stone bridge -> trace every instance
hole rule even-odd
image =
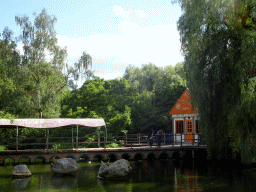
[[[34,150],[17,150],[19,151],[12,150],[0,151],[0,164],[4,165],[6,157],[13,159],[15,164],[19,163],[20,159],[24,158],[28,159],[28,162],[32,163],[36,162],[36,159],[40,159],[44,161],[42,162],[48,163],[57,158],[61,158],[70,157],[78,161],[114,161],[121,158],[129,160],[155,159],[161,159],[184,158],[205,158],[206,150],[206,146],[192,146],[190,145],[186,146],[164,145],[166,146],[156,147],[135,147],[131,148],[127,147],[119,148],[98,148],[70,149],[64,149]]]

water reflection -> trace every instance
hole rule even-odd
[[[72,175],[58,176],[60,175],[53,175],[51,179],[51,183],[53,187],[57,189],[62,191],[66,191],[72,189],[74,189],[78,187],[78,184],[76,176]]]
[[[25,189],[29,183],[31,178],[32,177],[25,177],[23,178],[16,178],[12,180],[13,186],[15,189]]]
[[[99,179],[98,181],[98,185],[103,189],[105,190],[103,191],[123,192],[132,191],[132,179],[127,177],[128,178],[120,180],[118,179],[111,179],[107,180]]]
[[[32,175],[31,177],[23,178],[18,178],[12,179],[11,173],[14,166],[0,167],[0,191],[29,191],[33,192],[38,190],[55,192],[60,191],[124,191],[133,192],[152,191],[156,192],[159,191],[163,192],[168,191],[247,191],[256,191],[256,183],[254,182],[256,179],[256,169],[241,170],[232,166],[231,167],[207,164],[190,161],[156,160],[149,161],[145,160],[137,162],[131,162],[132,170],[128,176],[128,177],[123,180],[99,180],[97,177],[99,168],[99,164],[93,164],[79,163],[76,175],[62,176],[53,175],[50,169],[50,165],[29,165]]]
[[[201,183],[198,180],[199,176],[197,174],[196,170],[191,169],[185,170],[183,170],[180,168],[175,167],[174,170],[174,179],[175,183],[173,192],[174,191],[183,191],[181,190],[190,191],[203,191],[203,187]]]

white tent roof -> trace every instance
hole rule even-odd
[[[0,119],[0,128],[3,127],[22,127],[41,128],[54,128],[67,126],[76,125],[84,126],[89,127],[96,127],[105,126],[105,122],[104,119],[86,118],[82,119],[62,118],[57,118],[53,119],[14,119],[14,121],[12,123],[10,119]]]

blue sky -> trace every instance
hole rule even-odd
[[[176,24],[181,13],[181,7],[177,4],[172,4],[170,0],[84,0],[80,1],[62,0],[39,0],[35,1],[27,0],[1,0],[0,9],[0,33],[7,26],[14,31],[14,36],[20,35],[20,27],[15,24],[15,16],[29,16],[30,20],[34,20],[33,12],[39,14],[44,7],[49,15],[54,15],[57,19],[55,26],[55,30],[57,34],[59,46],[67,46],[68,57],[66,62],[73,64],[81,56],[83,51],[87,51],[92,56],[93,60],[92,69],[95,75],[105,79],[110,79],[122,77],[126,68],[129,64],[137,66],[151,62],[160,67],[168,65],[173,65],[184,60],[180,52],[180,46],[179,35]],[[22,45],[20,41],[17,48],[22,49]]]

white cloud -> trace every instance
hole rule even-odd
[[[175,25],[162,25],[152,26],[144,28],[140,28],[130,23],[123,23],[123,25],[127,24],[123,29],[128,29],[130,25],[132,30],[126,30],[126,33],[123,35],[114,35],[110,34],[100,35],[93,35],[86,37],[76,38],[72,38],[64,36],[58,36],[59,45],[63,46],[67,46],[68,54],[70,58],[76,58],[80,57],[83,51],[87,50],[89,54],[95,57],[101,57],[117,59],[124,63],[129,63],[137,65],[150,62],[154,63],[159,66],[171,64],[173,65],[183,60],[183,58],[180,53],[180,48],[179,35]]]
[[[122,7],[118,5],[114,5],[113,8],[114,13],[119,16],[125,17],[129,17],[129,15],[131,11],[125,11]]]
[[[127,20],[124,20],[120,22],[119,27],[124,33],[131,32],[135,30],[139,29],[139,25],[131,21]]]
[[[116,72],[114,73],[107,73],[101,76],[101,78],[104,78],[106,80],[117,78],[120,78],[118,77],[122,78],[122,77],[124,73],[125,72]]]
[[[144,18],[148,17],[148,14],[142,10],[136,10],[134,11],[139,17]]]
[[[142,10],[132,10],[126,11],[120,5],[115,5],[113,8],[114,14],[123,17],[118,26],[118,29],[122,31],[122,35],[106,34],[95,34],[88,36],[77,38],[73,38],[61,35],[57,36],[59,45],[63,47],[67,45],[68,59],[70,63],[76,62],[81,55],[83,51],[87,51],[93,58],[93,68],[96,75],[103,77],[107,79],[111,78],[115,78],[119,76],[123,73],[128,64],[139,66],[150,62],[155,64],[160,67],[168,65],[174,65],[179,62],[183,61],[183,57],[180,52],[180,47],[179,34],[175,24],[159,25],[148,25],[146,28],[139,25],[139,19],[145,21],[145,18],[149,17],[147,13]],[[134,15],[139,17],[134,20]]]

